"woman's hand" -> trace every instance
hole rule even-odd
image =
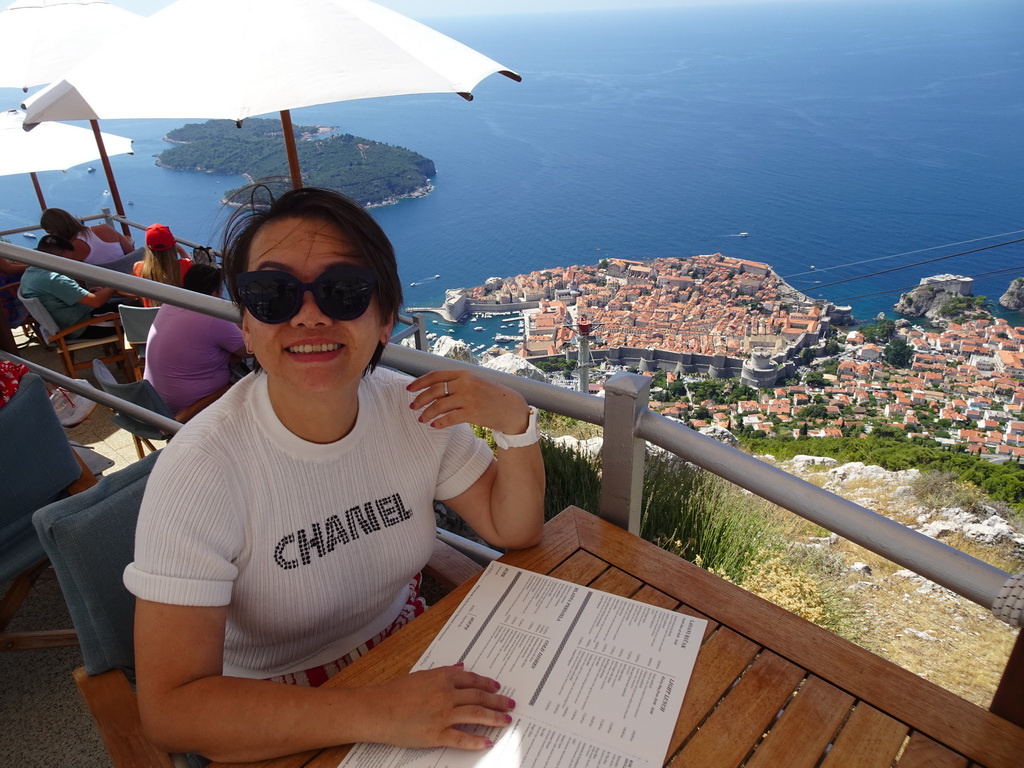
[[[490,381],[467,371],[457,370],[442,370],[429,373],[413,381],[407,388],[411,392],[420,392],[409,406],[414,409],[423,409],[419,420],[436,428],[448,427],[460,423],[468,423],[511,434],[522,434],[528,426],[529,410],[525,399],[512,389]]]
[[[477,533],[494,546],[513,548],[532,546],[540,540],[543,524],[545,476],[539,441],[524,446],[498,450],[496,460],[467,490],[443,502],[458,513]],[[418,392],[409,407],[421,410],[420,421],[438,429],[462,423],[474,424],[511,435],[523,435],[529,426],[530,412],[525,399],[516,391],[464,370],[440,370],[426,374],[408,385],[408,391]]]
[[[408,747],[426,747],[441,746],[480,751],[494,745],[486,736],[467,733],[456,725],[481,725],[487,727],[504,727],[512,721],[509,711],[516,706],[513,700],[497,693],[501,686],[496,680],[463,670],[462,664],[413,673],[383,685],[376,692],[387,708],[387,715],[378,719],[382,731],[374,741]]]
[[[148,737],[167,752],[195,752],[219,761],[246,762],[359,741],[371,741],[412,747],[445,746],[480,750],[490,746],[487,736],[467,734],[456,725],[506,726],[512,718],[507,714],[516,703],[497,693],[500,686],[492,679],[465,671],[460,664],[406,675],[380,686],[311,688],[255,679],[224,676],[222,669],[227,606],[203,607],[165,605],[139,599],[136,606],[136,652],[140,716]]]

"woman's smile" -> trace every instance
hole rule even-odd
[[[294,355],[312,355],[310,354],[320,355],[326,353],[331,353],[341,349],[343,345],[334,343],[309,343],[307,342],[290,346],[286,348],[288,352]]]

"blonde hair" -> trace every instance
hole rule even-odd
[[[141,277],[177,287],[181,287],[181,266],[177,254],[176,247],[168,248],[161,251],[155,251],[147,246],[140,272]],[[162,303],[154,299],[149,299],[150,306],[158,306]]]

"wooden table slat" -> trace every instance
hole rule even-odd
[[[965,757],[956,753],[918,732],[913,732],[897,764],[898,768],[966,768],[968,763]]]
[[[643,583],[631,575],[618,568],[610,568],[587,585],[592,588],[622,597],[633,598],[643,585]]]
[[[681,767],[698,766],[702,768],[734,768],[740,764],[774,720],[804,677],[803,670],[775,654],[765,651],[760,654],[705,722],[669,765]]]
[[[642,602],[669,610],[676,610],[679,606],[679,602],[674,598],[647,585],[643,585],[633,596],[633,598]]]
[[[548,574],[556,578],[582,585],[588,585],[610,568],[608,562],[586,551],[579,550],[562,562]]]
[[[890,768],[909,732],[905,725],[863,702],[859,702],[836,739],[832,749],[822,764],[822,768]]]
[[[673,755],[690,736],[751,663],[760,649],[748,640],[724,627],[703,644],[697,659],[670,744],[668,755]]]
[[[849,714],[855,701],[853,697],[843,692],[819,678],[812,676],[805,681],[780,718],[757,748],[746,768],[812,768],[817,765],[827,746]]]

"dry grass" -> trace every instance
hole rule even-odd
[[[906,571],[901,566],[837,536],[834,544],[821,548],[829,555],[810,571],[843,594],[847,623],[835,631],[872,652],[980,706],[988,708],[1018,632],[997,619],[987,609]],[[954,498],[959,502],[979,502],[957,489],[933,481],[914,487],[915,494],[927,487],[932,493],[913,498],[894,498],[876,483],[856,481],[845,484],[839,494],[905,525],[917,525],[922,511],[951,505]],[[1024,570],[1024,562],[1007,546],[986,546],[958,534],[941,539],[946,543],[978,559],[1012,573]],[[820,528],[780,509],[781,523],[795,542],[829,535]],[[823,485],[828,473],[820,469],[801,476],[817,485]],[[851,574],[847,569],[857,561],[870,567],[871,575]],[[857,627],[851,632],[850,621]]]

